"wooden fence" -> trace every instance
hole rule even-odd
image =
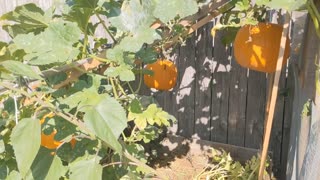
[[[213,40],[210,31],[217,19],[216,19],[197,31],[187,40],[185,45],[176,49],[172,56],[172,60],[175,61],[179,71],[178,82],[176,86],[172,91],[166,92],[152,92],[143,85],[142,90],[142,94],[152,94],[163,108],[177,118],[178,122],[169,129],[170,133],[177,134],[186,137],[191,137],[239,146],[260,149],[264,131],[264,124],[267,86],[268,82],[267,74],[249,70],[241,67],[235,62],[232,46],[224,46],[220,39],[225,35],[223,31],[217,33]],[[287,155],[292,112],[293,95],[294,91],[293,75],[289,69],[284,67],[279,85],[279,95],[277,101],[275,118],[272,130],[270,149],[273,153],[274,169],[278,170],[285,166]],[[291,23],[292,47],[289,63],[295,62],[299,54],[299,45],[303,36],[303,24],[305,15],[300,13],[293,13],[293,20]],[[48,8],[54,1],[50,0],[5,0],[0,7],[0,15],[12,9],[16,6],[29,2],[34,2],[44,8]],[[8,41],[10,40],[0,29],[0,41]],[[101,30],[100,35],[106,35]]]
[[[169,132],[186,137],[191,137],[239,146],[257,149],[261,148],[264,131],[264,125],[267,87],[269,82],[267,74],[249,70],[239,66],[234,59],[232,46],[224,46],[220,39],[225,35],[223,31],[217,33],[213,40],[209,32],[217,19],[197,31],[186,41],[186,45],[177,48],[172,56],[172,60],[175,61],[179,71],[178,82],[175,88],[169,92],[153,92],[145,87],[142,89],[143,93],[148,95],[152,94],[163,108],[177,118],[178,122],[169,129]],[[269,149],[272,153],[273,165],[276,176],[280,177],[280,170],[285,173],[292,114],[292,108],[294,88],[294,78],[291,70],[289,70],[289,64],[297,61],[300,51],[300,45],[303,38],[304,21],[306,17],[304,13],[295,12],[292,17],[291,26],[291,56],[287,67],[283,69],[279,85],[279,95],[277,100],[275,116]]]

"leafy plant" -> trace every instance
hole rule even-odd
[[[210,163],[193,179],[221,179],[244,180],[251,180],[258,179],[258,173],[260,164],[260,160],[258,157],[254,156],[243,165],[239,162],[238,161],[234,161],[230,155],[230,154],[223,150],[217,150],[212,148],[212,159]],[[266,176],[268,175],[268,179],[271,179],[271,175],[269,175],[266,169],[265,172]],[[264,167],[268,168],[269,166],[269,162],[266,162],[266,166]]]

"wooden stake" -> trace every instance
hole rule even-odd
[[[264,136],[261,158],[259,172],[259,180],[263,180],[263,178],[265,166],[269,144],[271,132],[273,121],[274,116],[275,108],[278,92],[278,87],[283,61],[285,48],[287,37],[289,27],[289,23],[290,17],[289,19],[289,14],[285,14],[285,21],[283,27],[279,53],[277,62],[275,76],[274,74],[273,86],[272,86],[270,98],[268,96],[268,100],[267,105],[270,106],[266,108],[268,112],[267,113],[265,121],[266,121],[266,126]],[[270,88],[267,89],[270,91]],[[267,93],[270,94],[270,92]]]

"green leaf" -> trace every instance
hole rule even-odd
[[[67,168],[63,166],[61,161],[57,156],[53,155],[51,155],[52,151],[43,147],[41,147],[35,159],[32,164],[31,168],[28,174],[26,179],[42,180],[43,179],[58,179],[63,176],[66,172]]]
[[[143,48],[139,50],[136,54],[136,58],[140,59],[141,60],[146,63],[152,63],[156,61],[158,57],[158,53],[152,48]]]
[[[51,21],[51,17],[44,16],[44,11],[33,3],[29,3],[21,6],[16,7],[14,11],[9,12],[5,14],[0,17],[0,20],[14,21],[16,24],[12,26],[10,25],[4,27],[6,28],[4,28],[10,35],[14,37],[18,34],[22,33],[35,32],[39,32],[48,26],[49,22]]]
[[[155,4],[155,0],[125,0],[122,4],[121,10],[121,14],[118,16],[109,18],[110,21],[112,25],[118,28],[123,31],[129,31],[135,34],[140,30],[138,29],[149,27],[155,20],[155,19],[152,14]]]
[[[18,166],[19,171],[22,177],[26,175],[32,164],[32,163],[36,156],[40,146],[40,142],[41,136],[40,137],[41,127],[39,121],[35,119],[27,118],[26,119],[22,119],[16,126],[13,130],[11,136],[11,140],[14,151]]]
[[[130,104],[129,108],[130,112],[137,113],[142,113],[142,108],[140,103],[139,100],[135,99],[130,103]]]
[[[22,179],[20,174],[18,173],[20,172],[18,172],[14,170],[13,172],[12,170],[6,179],[7,180],[15,180]]]
[[[125,51],[132,52],[136,52],[140,50],[143,44],[148,43],[146,44],[150,44],[154,42],[154,40],[159,39],[160,39],[160,35],[154,29],[148,28],[142,27],[144,28],[138,29],[138,32],[132,36],[128,36],[122,39],[122,40],[119,45],[122,50]]]
[[[71,5],[71,8],[68,14],[65,14],[64,16],[67,20],[72,21],[77,23],[82,32],[86,32],[88,26],[90,17],[95,14],[95,10],[97,6],[98,0],[71,0],[67,2],[69,3],[67,4]]]
[[[147,126],[147,124],[153,125],[155,123],[161,126],[163,125],[168,126],[170,125],[169,120],[171,120],[175,121],[175,118],[160,108],[158,108],[156,104],[150,104],[147,108],[146,110],[141,113],[135,113],[130,111],[128,115],[128,120],[134,120],[135,123],[140,130],[142,130],[146,128]]]
[[[38,35],[35,35],[31,33],[27,34],[17,35],[13,40],[15,44],[17,49],[23,49],[27,54],[24,58],[29,61],[30,64],[37,65],[44,65],[54,63],[65,62],[73,59],[78,55],[79,51],[76,47],[73,47],[73,44],[79,40],[81,32],[75,23],[68,22],[64,21],[57,21],[50,23],[48,28],[43,32]]]
[[[1,65],[6,69],[11,72],[17,75],[26,76],[32,78],[41,80],[43,78],[40,76],[35,72],[34,71],[31,66],[28,65],[18,61],[8,60],[7,61],[1,62],[0,65]]]
[[[85,112],[84,119],[85,123],[90,130],[97,136],[106,143],[113,149],[120,153],[121,150],[121,146],[118,141],[120,135],[127,125],[126,113],[122,106],[113,98],[105,95],[99,97],[99,102],[88,107]]]
[[[154,16],[158,18],[163,22],[166,23],[173,19],[178,15],[182,18],[196,13],[198,10],[198,6],[196,1],[194,0],[161,0],[157,1],[157,4],[153,13]]]
[[[131,69],[133,69],[130,66],[126,65],[121,65],[117,67],[110,67],[103,73],[106,75],[110,77],[119,77],[121,81],[133,81],[135,80],[135,76]]]
[[[91,158],[93,159],[77,161],[77,162],[71,164],[70,171],[70,180],[77,180],[82,179],[93,180],[97,180],[102,179],[102,172],[103,168],[102,167],[97,161],[95,158]]]

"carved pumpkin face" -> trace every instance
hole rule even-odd
[[[237,33],[234,43],[234,55],[237,62],[242,66],[253,70],[270,73],[275,72],[278,55],[279,51],[282,32],[282,26],[276,24],[266,23],[259,23],[255,26],[249,25],[243,26]],[[285,64],[289,55],[290,47],[288,37],[287,39],[285,48],[284,59],[283,64]]]
[[[154,88],[158,90],[168,90],[174,87],[176,83],[177,77],[177,69],[173,62],[172,62],[168,60],[163,60],[159,59],[154,63],[146,65],[146,69],[149,70],[153,71],[153,75],[144,75],[144,82],[146,86],[150,88]]]

